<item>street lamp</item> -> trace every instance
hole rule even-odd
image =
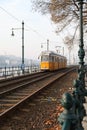
[[[22,70],[22,74],[24,74],[24,66],[25,68],[24,61],[24,21],[22,21],[22,28],[12,28],[12,34],[10,35],[14,36],[14,30],[17,30],[22,29],[22,62],[21,66]]]
[[[56,48],[61,48],[61,46],[57,46],[55,47],[58,54],[59,52],[60,54],[60,50]],[[64,56],[64,47],[62,47],[62,53]]]
[[[59,52],[60,54],[60,52],[59,48],[62,46],[57,46],[55,47],[58,54]],[[58,49],[57,50],[57,48],[58,48]]]
[[[47,44],[47,51],[49,51],[49,39],[47,39],[47,43],[41,43],[41,48],[43,48],[43,44]]]

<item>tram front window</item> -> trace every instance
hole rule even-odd
[[[41,61],[49,61],[49,56],[41,56]]]

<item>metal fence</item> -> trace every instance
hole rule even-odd
[[[1,67],[0,70],[0,79],[10,77],[18,76],[22,75],[22,70],[21,66],[15,66],[17,67],[12,66],[14,67]],[[40,70],[40,69],[39,65],[34,65],[36,66],[25,66],[24,69],[24,74],[32,73],[37,72],[41,71]]]

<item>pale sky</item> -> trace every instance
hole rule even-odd
[[[24,41],[25,54],[25,58],[34,59],[38,59],[39,54],[40,56],[41,51],[46,50],[46,44],[43,44],[43,48],[41,48],[41,43],[47,43],[47,39],[49,39],[49,49],[55,51],[56,51],[55,46],[61,46],[62,49],[64,46],[62,36],[58,35],[55,34],[55,30],[56,28],[55,24],[53,24],[48,15],[44,16],[37,12],[32,11],[32,7],[30,1],[32,0],[0,0],[0,55],[14,55],[20,57],[21,57],[22,45],[22,29],[16,30],[14,30],[14,32],[15,36],[13,37],[11,36],[12,30],[10,29],[15,28],[21,28],[22,26],[22,21],[24,21],[24,26],[25,30]],[[65,56],[67,51],[65,47],[64,50]],[[61,53],[62,55],[62,50]]]

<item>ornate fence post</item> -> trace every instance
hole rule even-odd
[[[75,103],[73,97],[68,93],[64,93],[62,97],[61,103],[64,108],[64,110],[60,115],[58,119],[58,120],[62,127],[62,130],[76,130],[77,124],[77,115],[76,117],[75,113],[72,108],[73,108],[73,106]]]
[[[77,123],[77,127],[78,129],[76,130],[84,130],[83,125],[82,127],[82,122],[83,118],[86,114],[83,104],[83,91],[81,89],[82,85],[81,87],[81,83],[79,79],[77,79],[74,81],[74,85],[75,89],[73,92],[73,96],[76,104],[74,106],[74,112],[78,119]]]

